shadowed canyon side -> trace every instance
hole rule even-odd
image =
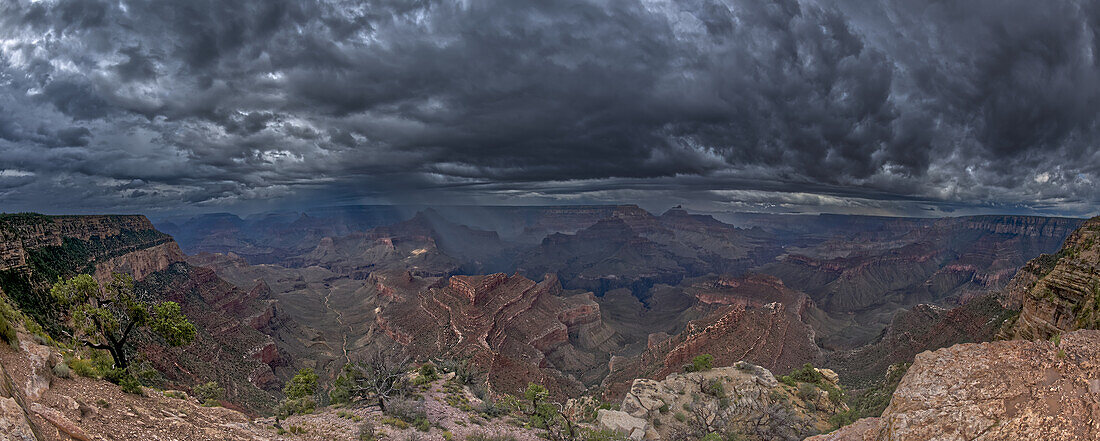
[[[1095,362],[1100,359],[1100,335],[1093,305],[1100,300],[1100,290],[1096,289],[1100,254],[1094,249],[1100,218],[1092,218],[1075,230],[1057,253],[1039,256],[1027,263],[1003,289],[949,311],[927,311],[925,319],[898,318],[917,325],[898,322],[879,343],[862,353],[841,353],[838,363],[850,367],[864,360],[918,348],[910,341],[939,342],[926,348],[939,350],[918,353],[880,418],[864,418],[832,434],[812,439],[824,440],[1025,439],[1093,439],[1100,429],[1095,423],[1100,407],[1100,375]],[[991,339],[995,337],[1012,339],[987,343],[947,345],[967,341],[960,338]],[[959,332],[970,328],[969,334]]]
[[[273,369],[288,360],[281,360],[271,338],[259,331],[270,326],[275,315],[274,306],[261,289],[244,290],[220,280],[211,270],[189,266],[172,238],[156,230],[144,216],[72,216],[4,215],[0,218],[3,234],[0,245],[4,250],[1,290],[16,306],[61,338],[64,332],[58,325],[56,302],[49,293],[50,285],[59,278],[86,272],[105,282],[114,271],[134,275],[136,291],[151,301],[173,300],[179,303],[184,313],[193,318],[198,327],[196,342],[187,348],[170,348],[139,330],[138,352],[141,360],[157,370],[164,377],[149,380],[158,385],[187,388],[215,379],[231,386],[229,398],[252,411],[270,411],[273,396],[270,392],[281,385]],[[211,364],[211,355],[218,361]]]

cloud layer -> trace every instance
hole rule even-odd
[[[217,209],[367,202],[526,203],[595,202],[686,203],[697,208],[894,213],[997,211],[1092,214],[1098,203],[1100,72],[1096,65],[1100,7],[1096,2],[972,1],[778,1],[414,1],[346,2],[324,1],[0,1],[0,206],[5,211],[139,211]]]

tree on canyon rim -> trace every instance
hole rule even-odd
[[[182,346],[192,342],[196,334],[196,328],[181,311],[179,304],[167,300],[153,305],[139,300],[133,291],[133,279],[129,275],[114,273],[110,282],[103,287],[89,274],[81,274],[67,280],[60,280],[51,287],[51,295],[58,301],[67,324],[74,332],[73,338],[89,348],[106,350],[111,354],[116,369],[127,369],[126,346],[134,330],[138,328],[147,328],[164,339],[171,346]]]

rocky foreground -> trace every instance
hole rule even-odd
[[[416,393],[428,426],[420,428],[378,411],[376,407],[359,406],[322,408],[311,414],[292,416],[276,424],[274,418],[257,418],[226,407],[202,405],[184,391],[164,391],[144,387],[141,395],[123,392],[120,387],[106,381],[71,375],[61,376],[53,367],[63,359],[56,348],[39,344],[28,334],[20,332],[18,350],[0,342],[0,441],[271,441],[296,440],[300,441],[405,440],[465,440],[468,436],[487,435],[506,436],[501,440],[538,441],[537,430],[526,428],[505,416],[483,416],[475,408],[480,402],[468,389],[454,386],[446,377],[420,387]],[[364,425],[372,428],[373,437],[362,437]]]
[[[1100,438],[1100,331],[1084,330],[1065,334],[1050,341],[1001,341],[978,344],[963,344],[918,355],[895,392],[891,403],[881,417],[864,419],[830,434],[810,438],[816,441],[929,440],[1094,440]]]

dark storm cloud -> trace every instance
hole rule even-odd
[[[0,171],[0,204],[6,209],[114,211],[278,203],[382,201],[453,202],[599,202],[694,199],[711,208],[796,210],[801,206],[845,211],[906,212],[958,208],[1075,213],[1093,213],[1098,198],[1097,113],[1100,84],[1096,62],[1100,7],[1091,2],[778,1],[665,1],[457,2],[127,1],[121,2],[0,0]]]

